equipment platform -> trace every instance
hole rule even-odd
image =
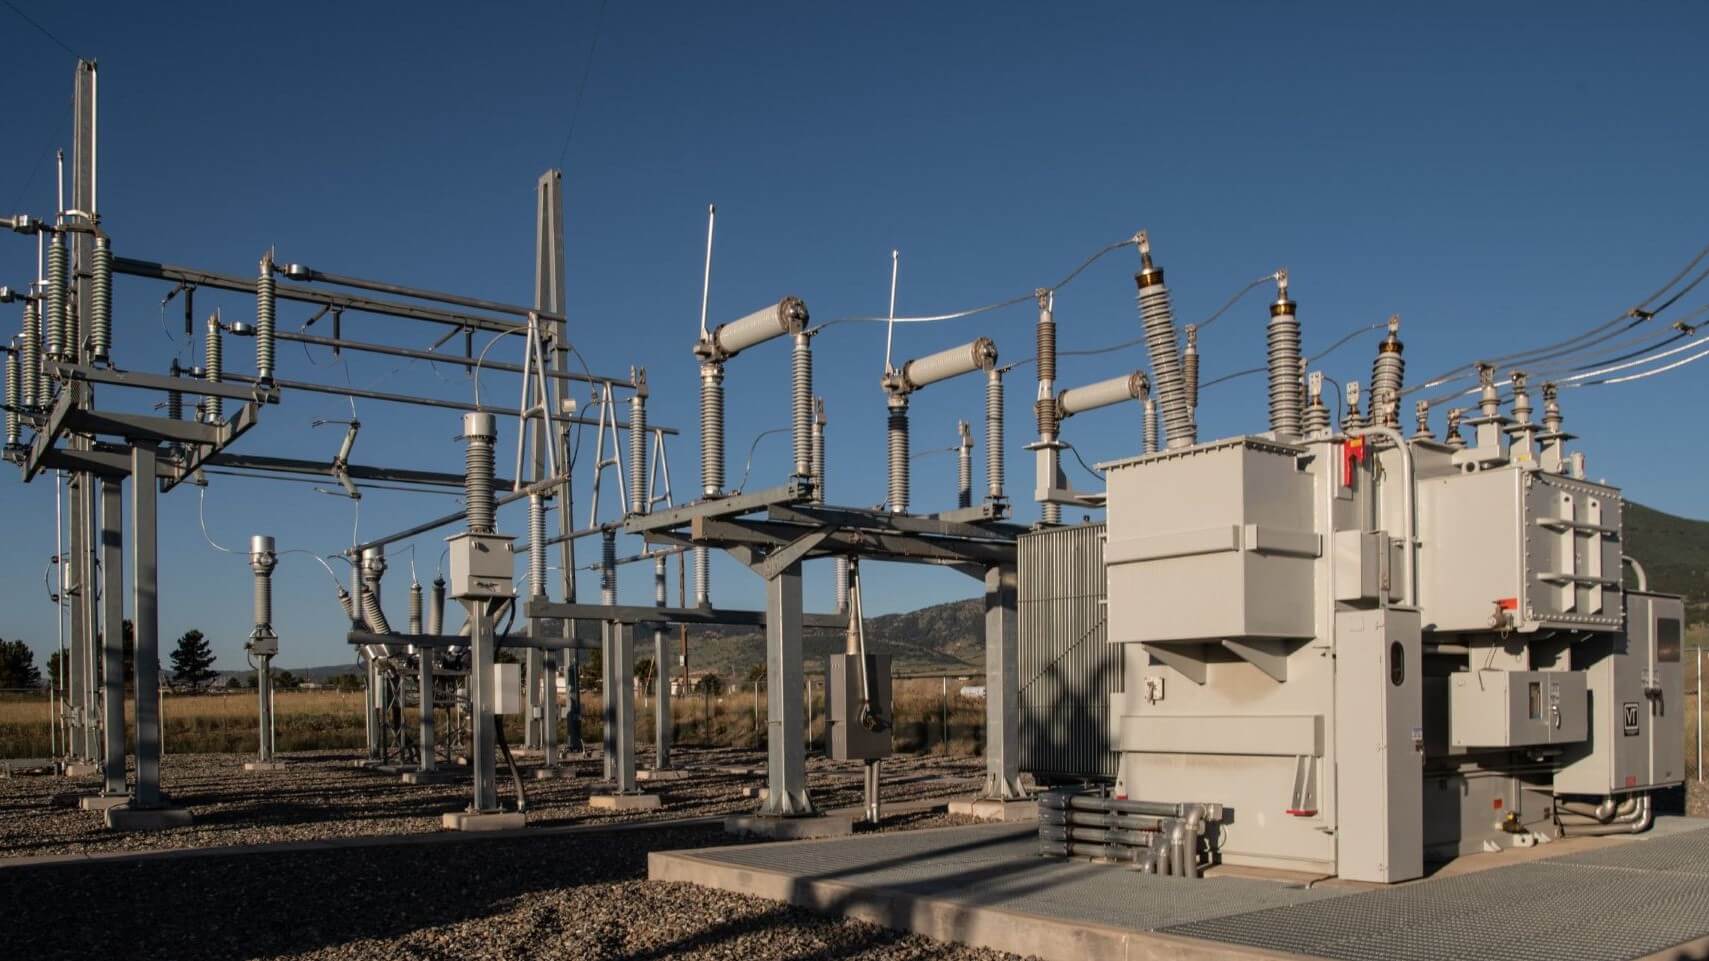
[[[650,854],[649,876],[768,898],[936,938],[1056,961],[1115,959],[1378,961],[1475,957],[1497,961],[1591,961],[1709,956],[1709,820],[1664,817],[1645,835],[1564,840],[1535,848],[1461,858],[1421,881],[1392,886],[1238,876],[1236,869],[1214,869],[1200,880],[1144,875],[1117,865],[1040,858],[1035,825],[998,824]]]

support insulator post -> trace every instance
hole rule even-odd
[[[23,325],[19,340],[21,372],[21,395],[24,406],[34,408],[46,405],[45,379],[41,374],[41,341],[39,307],[35,299],[24,304]]]
[[[273,380],[275,369],[275,284],[273,254],[270,250],[260,259],[256,290],[256,326],[255,330],[257,378],[264,383],[269,383]]]
[[[543,597],[547,594],[546,525],[544,495],[536,493],[528,497],[528,564],[530,597]]]
[[[958,456],[957,471],[957,507],[964,509],[972,506],[972,460],[973,440],[969,423],[963,420],[957,422],[959,441],[957,451]]]
[[[810,478],[812,473],[813,385],[813,362],[810,333],[804,331],[794,335],[792,358],[792,390],[791,397],[794,473],[796,477]]]
[[[466,456],[465,493],[468,527],[471,533],[489,534],[494,532],[495,510],[493,491],[494,461],[493,447],[497,434],[494,414],[482,412],[465,413],[463,420],[464,438],[467,443]]]
[[[893,513],[906,513],[909,507],[910,479],[909,423],[908,398],[906,393],[890,393],[887,399],[888,510]]]
[[[647,423],[647,408],[648,390],[645,369],[634,369],[631,378],[634,389],[630,398],[630,430],[628,458],[629,510],[636,514],[647,514],[650,508],[646,479],[650,436]]]
[[[204,377],[208,383],[219,383],[223,375],[223,351],[222,334],[218,311],[207,319],[204,361]],[[216,395],[205,395],[203,401],[204,421],[214,425],[223,422],[223,399]]]
[[[111,318],[111,255],[109,238],[103,234],[97,234],[94,238],[90,267],[90,359],[105,362],[109,359],[112,335]]]
[[[8,448],[18,445],[20,438],[19,416],[17,411],[21,406],[20,364],[15,342],[12,350],[7,353],[5,364],[4,400],[6,407],[4,422],[5,426],[5,443]]]
[[[76,351],[68,329],[67,304],[67,249],[63,233],[56,231],[51,237],[47,252],[47,268],[46,285],[43,295],[44,316],[43,320],[47,336],[47,354],[55,360],[65,360]]]
[[[1270,318],[1266,329],[1269,417],[1270,429],[1282,440],[1298,437],[1302,431],[1299,382],[1301,359],[1301,335],[1296,303],[1289,298],[1287,271],[1277,271],[1278,299],[1269,306]]]
[[[993,368],[987,372],[986,397],[986,469],[988,485],[987,500],[991,502],[1001,502],[1004,498],[1004,389],[1001,369]]]

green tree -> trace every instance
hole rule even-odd
[[[643,691],[649,693],[653,692],[653,684],[655,680],[654,661],[650,656],[636,659],[634,666],[634,675],[636,680],[640,682]]]
[[[49,681],[54,688],[63,690],[65,686],[64,679],[61,675],[62,665],[62,654],[55,650],[50,656],[47,663],[47,673]]]
[[[754,664],[750,668],[746,676],[746,684],[751,687],[756,685],[764,679],[766,675],[766,668],[764,664]]]
[[[199,630],[191,629],[180,636],[170,657],[172,665],[172,678],[175,683],[189,688],[195,692],[200,692],[217,674],[212,668],[215,658],[209,643]]]
[[[695,689],[700,693],[710,696],[718,696],[722,694],[724,684],[716,673],[709,673],[702,676],[695,684]]]
[[[32,688],[41,686],[42,676],[35,664],[33,651],[21,640],[8,641],[0,640],[0,688]]]
[[[580,675],[580,690],[584,692],[596,692],[602,690],[603,672],[602,651],[596,648],[591,650],[584,651]]]
[[[360,676],[350,673],[336,675],[329,679],[331,686],[340,693],[353,693],[361,691],[364,685],[364,679]]]
[[[302,680],[288,670],[278,669],[273,671],[273,683],[276,690],[294,690],[300,688]]]

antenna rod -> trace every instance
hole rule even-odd
[[[894,327],[897,283],[899,264],[899,251],[893,248],[892,255],[892,273],[890,287],[889,308],[886,338],[885,370],[886,374],[893,372],[891,361],[892,351],[892,338]]]
[[[707,321],[710,279],[716,211],[716,203],[708,203],[708,220],[703,282],[703,294],[700,315],[700,333],[703,340],[708,336]]]

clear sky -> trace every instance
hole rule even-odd
[[[532,294],[533,184],[546,167],[566,169],[570,336],[598,371],[648,370],[655,422],[690,428],[698,415],[694,358],[707,202],[720,206],[710,313],[715,323],[796,293],[819,320],[885,311],[891,249],[901,249],[900,313],[935,313],[1006,298],[1056,281],[1096,249],[1148,227],[1183,322],[1204,317],[1253,277],[1288,266],[1309,352],[1398,311],[1412,377],[1559,339],[1617,316],[1672,276],[1709,238],[1702,174],[1708,137],[1703,4],[815,4],[285,4],[13,3],[68,46],[101,62],[101,213],[117,254],[251,275],[262,251],[333,271],[523,302]],[[1562,393],[1567,421],[1596,476],[1665,511],[1704,517],[1706,365],[1630,384]],[[0,206],[50,216],[55,148],[69,145],[73,57],[9,9],[0,8],[8,67],[1,77]],[[211,548],[198,523],[198,491],[184,486],[162,499],[162,645],[192,625],[210,634],[223,668],[239,668],[251,612],[245,559]],[[843,323],[817,338],[817,388],[828,400],[830,499],[869,506],[883,500],[882,326]],[[207,535],[232,549],[260,531],[293,548],[329,553],[351,543],[352,502],[302,485],[216,477],[204,495]],[[0,638],[23,637],[45,655],[55,638],[42,576],[53,548],[54,485],[0,477],[0,515],[6,518]],[[333,663],[350,657],[325,572],[303,555],[286,555],[277,574],[281,666]],[[1061,348],[1093,347],[1138,336],[1131,250],[1102,259],[1057,296]],[[458,414],[361,402],[355,462],[459,470]],[[728,371],[730,480],[758,432],[787,425],[787,347],[775,342],[742,355]],[[461,371],[348,354],[348,369],[319,350],[280,344],[282,377],[470,397]],[[162,314],[163,284],[116,281],[116,363],[160,371],[183,345],[177,304]],[[237,449],[326,459],[343,430],[309,423],[351,413],[340,399],[291,393]],[[900,358],[990,335],[1006,358],[1030,357],[1033,309],[1023,306],[962,321],[897,329]],[[1264,297],[1254,293],[1204,335],[1205,379],[1262,363]],[[895,611],[977,592],[952,572],[872,566],[869,611]],[[1201,438],[1265,429],[1261,377],[1207,388],[1200,408]],[[915,447],[951,446],[958,417],[979,421],[979,383],[930,388],[915,401]],[[1008,472],[1020,519],[1031,520],[1031,370],[1010,378]],[[1138,451],[1138,413],[1124,408],[1071,421],[1066,434],[1090,463]],[[453,497],[374,490],[360,502],[360,533],[373,536],[453,508]],[[916,508],[953,506],[953,457],[932,453],[914,463]],[[1145,365],[1137,350],[1062,361],[1061,382],[1084,383]],[[349,335],[425,346],[439,331],[350,316]],[[0,284],[22,285],[34,275],[34,243],[0,236]],[[728,563],[715,570],[718,603],[757,607],[759,580]],[[777,484],[788,470],[787,436],[759,443],[749,489]],[[1336,378],[1367,380],[1375,333],[1324,362]],[[670,450],[679,501],[697,485],[697,447],[691,430]],[[388,605],[400,623],[411,555],[393,550]],[[202,292],[196,306],[251,320],[251,300]],[[414,566],[430,582],[441,551],[437,533],[418,540]],[[651,600],[651,576],[637,568],[621,577],[625,598]],[[809,607],[829,605],[829,569],[809,571]],[[227,364],[252,370],[250,342],[234,341]],[[281,327],[298,328],[312,311],[281,304]],[[516,380],[488,374],[482,386],[510,399]],[[519,361],[512,339],[490,356]],[[1709,303],[1709,286],[1674,309]],[[500,526],[522,534],[519,507]],[[508,424],[499,462],[515,456]]]

